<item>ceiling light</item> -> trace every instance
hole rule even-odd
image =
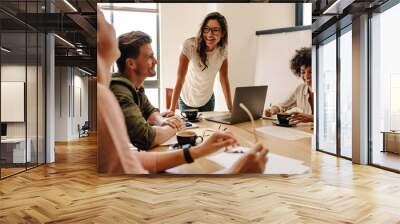
[[[356,0],[337,0],[325,10],[324,11],[322,14],[326,15],[327,14],[342,14],[344,9],[353,3]]]
[[[74,45],[60,36],[56,34],[53,35],[62,41],[66,44],[73,48],[75,48],[75,45]]]
[[[84,73],[90,76],[93,75],[87,71],[84,70],[78,67],[78,71],[79,70]]]
[[[78,10],[69,2],[67,1],[69,0],[64,0],[64,1],[73,11],[78,12]]]
[[[6,48],[2,47],[0,48],[2,52],[3,51],[7,53],[10,53],[12,51]]]

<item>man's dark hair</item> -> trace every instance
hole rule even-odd
[[[140,51],[140,47],[146,44],[148,44],[152,42],[151,37],[147,34],[141,31],[134,31],[127,33],[123,34],[118,37],[118,41],[119,49],[121,53],[121,55],[117,60],[117,66],[120,73],[124,72],[125,68],[125,62],[127,58],[132,58],[136,59],[139,55]]]
[[[296,52],[295,56],[291,59],[290,63],[290,67],[292,71],[296,76],[300,77],[300,74],[301,66],[304,66],[303,65],[307,67],[311,66],[311,48],[304,47],[302,48],[296,51]]]

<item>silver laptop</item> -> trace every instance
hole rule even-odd
[[[250,119],[246,112],[238,104],[243,103],[250,111],[254,119],[258,119],[261,118],[263,112],[267,90],[268,86],[250,86],[248,87],[237,87],[235,93],[232,113],[228,115],[212,116],[205,118],[207,120],[227,124],[233,124],[250,121]]]

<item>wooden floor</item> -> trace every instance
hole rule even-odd
[[[169,176],[135,177],[131,176],[117,177],[104,177],[97,175],[95,167],[96,155],[95,137],[91,137],[67,144],[57,144],[56,163],[40,167],[0,181],[0,223],[149,223],[322,223],[400,223],[400,175],[372,167],[353,165],[348,161],[313,151],[312,158],[313,174],[298,176],[288,178],[276,176],[231,176],[225,177],[195,176],[183,177]]]

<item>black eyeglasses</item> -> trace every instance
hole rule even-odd
[[[212,34],[215,35],[221,32],[221,28],[214,28],[204,27],[202,30],[204,34],[206,34],[210,32],[210,30]]]

